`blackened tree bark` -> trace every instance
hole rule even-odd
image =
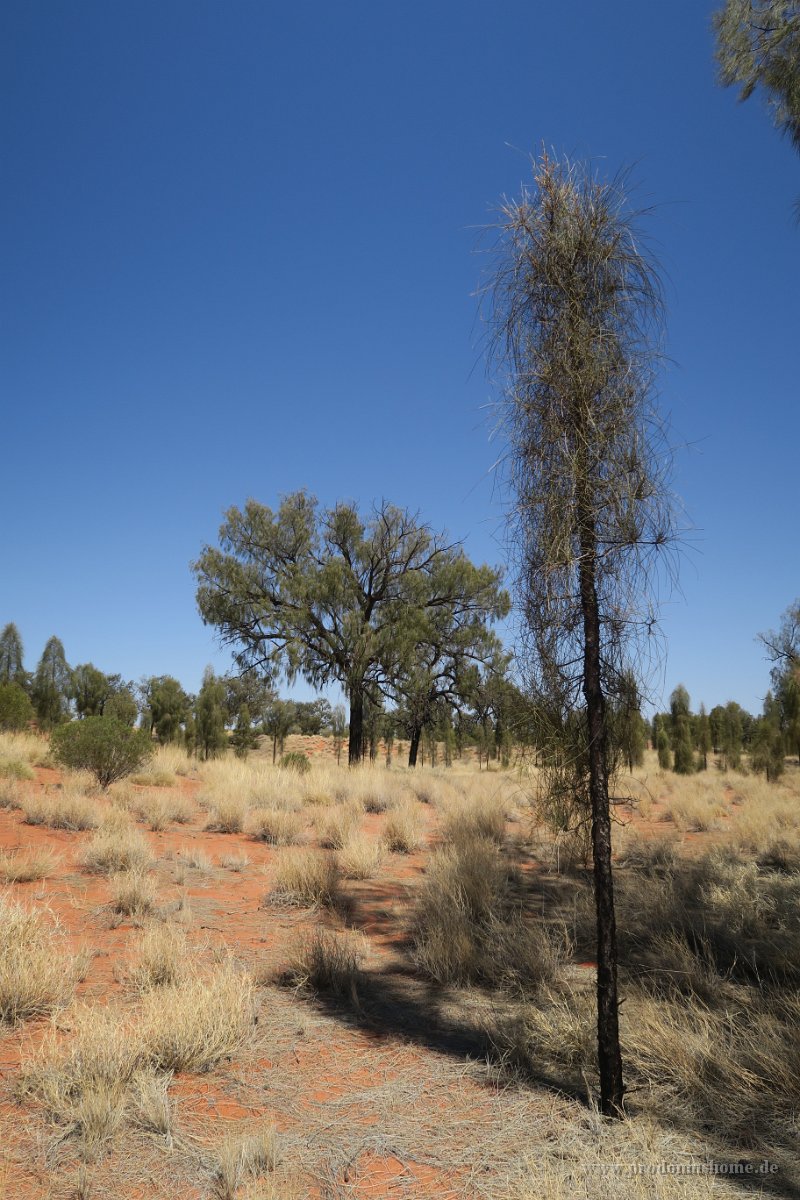
[[[597,976],[596,980],[598,1065],[600,1082],[600,1110],[604,1115],[615,1117],[622,1115],[624,1088],[618,1017],[618,964],[612,866],[611,827],[608,782],[608,744],[605,697],[603,692],[600,645],[601,632],[596,584],[596,540],[590,517],[584,512],[581,522],[580,598],[583,620],[584,642],[583,691],[586,704],[588,735],[588,760],[594,888],[595,894]]]

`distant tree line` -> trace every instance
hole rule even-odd
[[[135,683],[86,663],[70,667],[60,639],[51,636],[33,673],[25,669],[22,639],[16,624],[8,623],[0,634],[0,730],[21,730],[33,724],[47,732],[73,719],[110,716],[131,729],[137,725],[160,744],[179,744],[200,758],[215,757],[229,748],[245,757],[264,737],[275,761],[284,753],[286,737],[295,734],[330,737],[338,760],[350,733],[346,710],[323,697],[303,701],[280,697],[271,678],[251,668],[240,674],[217,675],[207,667],[198,694],[188,693],[172,675],[153,676]],[[417,643],[411,663],[380,688],[366,690],[360,720],[364,757],[376,762],[381,749],[390,764],[399,741],[408,743],[408,765],[449,766],[470,749],[482,765],[509,765],[516,754],[535,753],[540,764],[548,757],[547,715],[510,677],[510,658],[486,625],[475,621],[467,636],[450,628],[439,618],[436,641]],[[646,720],[633,674],[622,675],[610,713],[610,741],[615,761],[631,772],[641,764],[648,743],[657,751],[660,766],[684,775],[708,769],[713,755],[720,770],[739,770],[746,766],[773,781],[783,772],[786,757],[800,758],[800,599],[788,607],[777,630],[757,635],[771,663],[771,684],[760,715],[754,716],[734,701],[692,712],[690,695],[681,683],[671,693],[669,709]]]

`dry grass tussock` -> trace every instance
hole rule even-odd
[[[14,780],[0,778],[0,810],[18,810],[21,806],[21,793]]]
[[[565,952],[559,941],[526,917],[520,907],[518,875],[493,841],[476,837],[462,837],[432,854],[418,895],[412,928],[415,963],[424,974],[441,984],[462,985],[480,983],[526,994],[535,992],[553,981]]]
[[[296,772],[284,770],[261,761],[243,760],[232,758],[221,758],[204,763],[201,767],[203,786],[197,801],[208,810],[231,803],[237,803],[248,808],[283,808],[295,810],[301,806],[301,778]]]
[[[500,792],[484,791],[447,804],[445,808],[442,826],[445,837],[452,841],[479,839],[489,839],[499,844],[504,841],[506,830],[506,805]]]
[[[171,823],[187,824],[192,821],[194,814],[194,807],[188,798],[179,793],[165,792],[149,792],[138,796],[132,805],[140,819],[145,822],[152,831],[164,831]]]
[[[392,808],[399,802],[407,788],[407,784],[402,774],[371,766],[365,764],[357,769],[339,773],[332,778],[332,789],[338,802],[344,804],[352,804],[367,812],[380,813]]]
[[[277,1163],[277,1135],[273,1126],[267,1126],[256,1132],[242,1135],[228,1136],[217,1148],[212,1170],[214,1194],[219,1200],[237,1200],[241,1195],[241,1189],[249,1181],[256,1180],[272,1171]]]
[[[361,806],[352,800],[326,809],[321,809],[315,814],[314,823],[319,843],[323,848],[339,849],[352,837],[357,829],[363,814]]]
[[[5,897],[0,897],[0,1021],[14,1024],[20,1021],[49,1014],[69,1001],[77,983],[85,971],[87,963],[84,955],[72,956],[63,949],[63,934],[55,918],[46,918],[42,911],[30,912]]]
[[[361,833],[355,832],[346,839],[339,852],[338,859],[343,878],[354,880],[364,880],[374,877],[381,867],[383,860],[383,848],[381,844]]]
[[[255,989],[251,977],[235,969],[232,963],[224,963],[206,976],[196,976],[147,992],[143,997],[137,1033],[142,1041],[147,1062],[157,1069],[196,1072],[209,1070],[223,1059],[230,1057],[247,1042],[255,1021]]]
[[[130,778],[130,782],[144,787],[174,787],[177,781],[176,776],[188,777],[195,773],[196,765],[183,748],[173,745],[159,746],[155,754],[141,770]]]
[[[83,850],[81,858],[84,868],[92,873],[109,874],[136,870],[143,871],[152,865],[153,856],[146,838],[138,829],[125,822],[116,823],[112,822],[97,830]]]
[[[247,831],[254,839],[278,846],[285,846],[299,844],[304,840],[305,818],[297,812],[279,808],[260,808],[252,811],[248,822]]]
[[[422,838],[422,818],[416,806],[412,803],[405,802],[388,813],[382,831],[383,840],[388,850],[397,853],[412,853],[420,846]]]
[[[335,931],[318,926],[304,934],[299,941],[281,978],[282,982],[306,994],[323,993],[344,999],[357,1006],[363,967],[367,957],[367,939],[354,931]]]
[[[200,872],[204,874],[209,873],[214,869],[214,864],[212,859],[203,851],[189,845],[186,845],[179,850],[176,856],[176,861],[180,867]]]
[[[35,772],[28,762],[22,759],[5,758],[0,760],[0,780],[32,781],[35,777]]]
[[[147,925],[140,936],[135,951],[134,963],[129,972],[129,981],[136,990],[142,992],[155,988],[178,985],[190,975],[191,961],[188,954],[185,930],[173,924],[154,922]]]
[[[336,856],[311,849],[287,849],[282,852],[276,863],[272,891],[266,900],[285,904],[312,907],[336,907],[340,899],[340,885],[341,873]]]
[[[134,1124],[169,1125],[170,1115],[164,1087],[172,1070],[206,1071],[241,1048],[250,1036],[255,1015],[253,982],[227,963],[205,976],[196,975],[145,992],[138,1005],[125,1009],[104,1005],[80,1006],[70,1012],[66,1034],[55,1026],[24,1062],[18,1090],[18,1097],[40,1103],[50,1120],[60,1127],[62,1137],[79,1137],[86,1151],[96,1153],[119,1129],[130,1113]]]
[[[229,870],[235,873],[241,873],[245,871],[250,864],[249,856],[243,854],[229,854],[220,856],[219,865],[222,869]]]
[[[22,798],[20,802],[24,820],[26,824],[76,832],[95,829],[100,825],[104,810],[96,800],[86,795],[81,788],[72,790],[69,786],[61,789],[49,790],[41,794]]]
[[[142,869],[131,869],[113,873],[110,878],[111,908],[114,913],[138,920],[153,913],[156,907],[156,882]]]
[[[47,849],[39,850],[29,847],[24,851],[0,851],[0,880],[4,883],[25,883],[42,880],[49,877],[57,870],[60,860],[58,856]]]
[[[209,816],[205,827],[207,831],[229,834],[239,834],[243,832],[248,819],[249,809],[247,802],[239,797],[232,796],[227,798],[217,798],[211,806]]]

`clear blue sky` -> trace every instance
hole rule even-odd
[[[206,662],[224,670],[230,661],[196,613],[189,561],[216,535],[223,510],[251,495],[273,506],[281,494],[306,486],[325,503],[386,497],[461,538],[474,559],[500,562],[501,513],[492,484],[486,405],[493,398],[482,364],[475,292],[482,268],[475,237],[503,193],[514,194],[528,177],[527,154],[542,145],[616,169],[635,163],[638,203],[658,206],[648,225],[667,276],[669,356],[662,402],[682,443],[675,483],[696,529],[681,567],[682,590],[662,610],[668,653],[661,680],[665,695],[680,681],[709,706],[733,698],[758,712],[769,674],[754,634],[773,625],[800,590],[797,543],[798,381],[800,231],[791,208],[800,191],[800,161],[755,99],[743,105],[715,84],[709,4],[694,0],[543,5],[524,0],[441,0],[409,4],[177,0],[6,0],[2,12],[2,521],[0,620],[18,623],[32,668],[50,633],[61,636],[71,663],[87,661],[130,678],[170,672],[193,690]]]

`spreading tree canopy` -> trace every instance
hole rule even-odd
[[[243,509],[231,508],[220,531],[220,548],[206,546],[193,567],[198,582],[197,601],[203,620],[219,629],[223,642],[232,646],[240,669],[254,668],[272,677],[282,672],[291,680],[299,674],[315,687],[336,681],[344,687],[350,703],[349,762],[360,763],[364,752],[364,717],[367,700],[390,687],[425,638],[426,622],[435,610],[448,610],[454,620],[465,620],[485,608],[485,590],[495,575],[487,568],[474,569],[458,546],[449,544],[409,511],[383,502],[363,519],[353,505],[341,503],[321,512],[315,499],[301,490],[285,498],[276,512],[250,499]]]

